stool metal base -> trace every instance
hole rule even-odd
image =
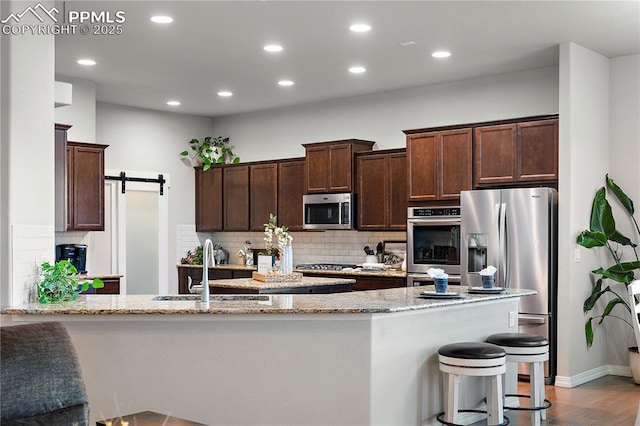
[[[551,407],[552,403],[546,398],[542,401],[544,405],[535,407],[515,407],[503,406],[504,409],[520,411],[532,411],[545,410]],[[531,399],[531,395],[525,394],[506,394],[505,397],[512,397],[527,398]]]
[[[436,419],[438,422],[447,426],[467,426],[456,423],[448,422],[443,419],[445,412],[442,412],[437,415]],[[457,411],[460,412],[469,412],[474,413],[487,414],[486,410],[463,409]],[[503,416],[503,422],[495,426],[506,426],[510,424],[510,420],[507,416]]]

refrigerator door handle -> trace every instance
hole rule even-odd
[[[518,319],[520,324],[543,324],[547,322],[547,316],[522,315],[522,314],[517,317],[519,318]]]
[[[499,210],[499,233],[498,231],[499,238],[499,253],[500,262],[498,267],[501,276],[504,281],[504,287],[508,287],[507,272],[507,254],[506,247],[507,243],[506,226],[506,204],[501,202]]]

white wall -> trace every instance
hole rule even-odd
[[[0,194],[2,201],[1,263],[2,271],[0,282],[2,304],[19,303],[35,296],[34,285],[38,278],[38,268],[41,260],[53,260],[54,192],[54,48],[54,36],[25,34],[20,36],[3,36],[0,46],[2,62],[1,69],[2,110],[0,114],[2,182],[0,186]],[[0,15],[5,16],[12,12],[23,12],[25,2],[1,2]],[[37,20],[32,17],[25,17],[23,24],[38,24]],[[50,2],[43,2],[46,8]]]
[[[55,117],[56,123],[73,125],[67,133],[68,140],[72,141],[93,142],[100,142],[96,140],[96,84],[89,80],[56,76],[57,81],[72,83],[72,105],[56,108],[55,113]]]
[[[179,153],[187,147],[187,142],[193,138],[201,138],[211,134],[211,119],[202,117],[147,110],[98,102],[96,110],[96,137],[99,142],[110,145],[105,151],[105,169],[120,171],[134,171],[158,173],[170,176],[171,187],[166,190],[169,201],[169,233],[168,237],[170,242],[166,272],[169,278],[169,291],[177,294],[177,274],[175,264],[183,254],[177,253],[176,247],[173,243],[176,239],[176,230],[178,225],[195,223],[195,197],[194,170],[184,165],[180,160]]]
[[[404,147],[406,143],[402,130],[554,113],[558,113],[558,70],[554,67],[487,77],[436,85],[322,102],[261,112],[218,118],[213,119],[215,135],[229,136],[235,152],[245,161],[263,160],[304,156],[303,143],[353,138],[377,141],[376,149],[383,149]]]

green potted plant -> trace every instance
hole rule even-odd
[[[190,166],[197,165],[201,165],[204,170],[208,170],[213,164],[228,164],[226,163],[236,164],[240,161],[239,157],[235,155],[229,145],[229,138],[218,137],[214,138],[208,136],[201,140],[195,138],[189,141],[190,150],[185,150],[180,153],[185,163]]]
[[[53,303],[72,300],[76,299],[80,291],[87,291],[90,287],[97,288],[101,288],[105,286],[101,279],[88,280],[78,283],[79,277],[78,271],[73,264],[66,260],[62,260],[53,264],[47,262],[41,263],[42,275],[42,279],[37,285],[38,299],[40,303]]]
[[[630,322],[626,318],[631,312],[627,299],[626,286],[636,279],[636,272],[640,272],[640,261],[638,257],[637,244],[617,230],[611,206],[606,198],[607,194],[605,187],[601,187],[596,193],[592,205],[589,229],[580,233],[577,239],[578,244],[589,249],[600,247],[605,248],[615,263],[605,269],[601,267],[591,272],[598,277],[589,297],[584,301],[583,310],[585,314],[593,313],[598,301],[605,294],[612,296],[601,313],[592,314],[585,323],[585,335],[587,344],[590,348],[594,340],[594,321],[600,324],[607,318],[613,318],[631,326]],[[606,174],[606,187],[608,191],[614,194],[634,224],[638,236],[640,236],[640,228],[636,219],[633,202],[613,180]],[[625,292],[621,296],[609,284],[603,289],[603,285],[607,279],[625,285]],[[635,260],[629,261],[623,261],[623,248],[628,246],[632,249]],[[639,356],[637,347],[629,348],[631,357]],[[633,372],[636,383],[640,383],[640,372]]]

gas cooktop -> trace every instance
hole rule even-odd
[[[346,264],[324,263],[308,263],[306,264],[302,264],[296,265],[296,269],[305,270],[326,270],[339,271],[345,268],[356,268],[357,265],[353,264]]]

